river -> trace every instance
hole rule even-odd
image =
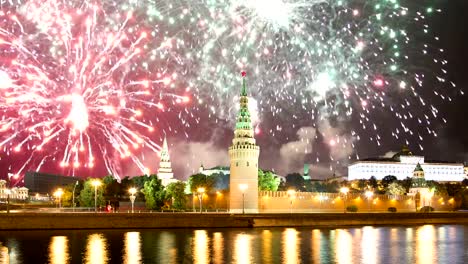
[[[306,228],[234,229],[169,229],[117,230],[69,230],[47,231],[0,231],[0,263],[90,263],[94,264],[105,263],[284,263],[448,263],[468,263],[468,226],[460,225],[425,225],[423,226],[390,226],[376,227],[370,226],[351,228],[321,229]]]

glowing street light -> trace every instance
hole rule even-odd
[[[318,196],[318,197],[320,204],[320,209],[322,209],[322,203],[323,201],[328,199],[328,197],[321,194]]]
[[[349,188],[347,187],[342,187],[341,189],[340,187],[340,192],[345,196],[343,200],[344,208],[344,212],[346,212],[346,205],[347,193],[349,192]]]
[[[136,194],[137,191],[135,187],[134,189],[133,187],[129,189],[130,196],[131,206],[131,212],[134,213],[134,202],[136,198],[135,194]]]
[[[292,213],[293,200],[295,197],[295,193],[297,192],[293,189],[289,189],[287,192],[288,196],[290,199],[290,213]]]
[[[93,180],[92,183],[93,187],[94,185],[95,193],[95,212],[97,212],[97,187],[101,185],[101,181],[100,181],[96,179],[97,180]]]
[[[76,186],[78,186],[79,182],[80,181],[76,181],[75,185],[74,186],[72,195],[72,199],[73,213],[75,210],[75,194]]]
[[[58,199],[58,207],[61,208],[61,198],[63,194],[63,190],[60,188],[59,188],[54,192],[54,196]]]
[[[199,200],[200,206],[200,213],[202,213],[202,198],[205,191],[205,188],[201,187],[200,186],[197,190]]]
[[[245,192],[248,188],[248,185],[246,184],[239,184],[239,187],[242,193],[243,200],[242,209],[242,213],[245,214]]]
[[[7,195],[7,213],[11,212],[10,211],[9,208],[10,198],[11,190],[7,188],[5,191]]]
[[[221,192],[217,191],[216,192],[215,207],[217,213],[218,211],[218,197],[222,197],[223,194]]]
[[[371,191],[366,191],[365,194],[366,198],[367,196],[368,204],[368,210],[371,211],[371,205],[370,201],[373,195],[373,192]]]

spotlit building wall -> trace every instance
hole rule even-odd
[[[396,176],[398,180],[402,180],[412,176],[415,168],[419,162],[425,173],[425,179],[429,181],[448,182],[461,182],[465,178],[464,163],[434,162],[425,160],[424,156],[413,155],[405,146],[402,151],[398,153],[391,158],[380,158],[361,160],[354,162],[348,168],[348,180],[370,179],[373,175],[378,180],[390,175]]]

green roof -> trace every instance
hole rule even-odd
[[[423,172],[424,171],[420,164],[418,162],[414,170],[414,172],[421,171],[419,172]]]

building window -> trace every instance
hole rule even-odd
[[[249,162],[247,162],[247,166],[249,166]]]
[[[240,163],[236,162],[236,167],[240,165],[238,164]]]

